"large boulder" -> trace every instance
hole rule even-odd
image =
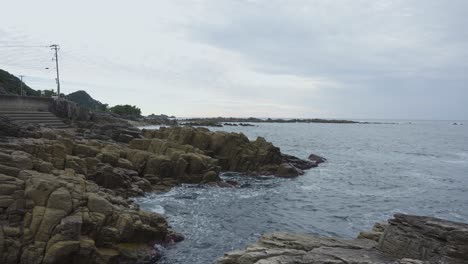
[[[75,172],[80,174],[87,175],[87,164],[85,160],[80,158],[76,156],[67,155],[65,161],[65,167],[73,169]]]
[[[221,170],[247,173],[254,174],[271,174],[286,177],[294,177],[303,174],[303,169],[309,169],[324,161],[315,158],[316,156],[311,156],[311,160],[304,160],[288,155],[282,154],[279,149],[262,137],[258,137],[255,141],[250,141],[243,133],[212,132],[204,128],[182,127],[170,127],[157,130],[144,130],[143,133],[146,139],[134,140],[130,143],[130,147],[136,149],[145,150],[160,154],[167,155],[175,153],[180,155],[180,151],[205,155],[214,159],[214,164],[221,167]]]
[[[136,172],[120,168],[115,168],[109,165],[104,164],[97,168],[94,174],[88,176],[88,179],[91,179],[99,185],[103,187],[111,189],[122,188],[131,188],[131,177],[138,174]]]
[[[51,106],[50,104],[49,110],[57,116],[72,121],[89,121],[92,115],[89,109],[85,108],[86,107],[81,107],[74,102],[68,100],[62,99],[57,100],[53,100]]]
[[[84,147],[83,158],[71,155],[74,148],[66,147],[55,140],[42,140],[36,141],[20,140],[10,144],[0,145],[0,163],[3,171],[13,175],[0,174],[0,263],[10,264],[17,263],[86,263],[136,263],[143,260],[149,260],[155,252],[151,250],[153,244],[157,242],[164,243],[172,233],[163,217],[157,214],[141,212],[136,205],[121,196],[116,196],[118,192],[102,187],[102,185],[139,194],[144,192],[140,189],[151,190],[150,181],[138,176],[137,172],[105,164],[95,157],[84,157],[94,155],[94,147],[99,150],[103,147],[95,144],[90,148]],[[51,162],[54,157],[64,160],[65,170],[54,168]],[[92,172],[88,179],[82,173],[88,170]],[[131,255],[130,248],[140,253]],[[79,144],[87,147],[90,142],[83,142]],[[122,164],[128,164],[131,162],[123,159]],[[23,152],[18,149],[28,150]],[[108,147],[106,151],[111,152]]]
[[[234,251],[226,254],[216,262],[220,264],[271,264],[275,263],[292,264],[326,263],[343,264],[425,264],[440,263],[455,264],[468,263],[468,224],[449,221],[431,217],[396,214],[394,219],[390,219],[388,225],[377,223],[371,232],[362,232],[357,239],[352,240],[284,233],[275,233],[262,236],[259,241],[243,250]]]
[[[33,161],[31,155],[25,152],[21,151],[15,151],[8,153],[4,153],[0,152],[0,164],[5,165],[3,166],[15,167],[21,170],[25,170],[32,169],[33,167]]]
[[[387,226],[379,244],[379,249],[386,254],[399,258],[409,258],[427,261],[430,263],[451,263],[455,264],[468,263],[468,224],[449,221],[441,219],[430,217],[396,214],[393,219],[388,220],[389,225]]]

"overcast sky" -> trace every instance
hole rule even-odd
[[[27,83],[35,89],[50,89],[55,87],[52,53],[46,46],[55,43],[61,46],[60,54],[62,92],[69,93],[78,90],[87,90],[95,99],[111,104],[137,104],[145,114],[162,113],[186,116],[322,117],[329,118],[448,119],[468,119],[468,0],[403,0],[399,1],[365,0],[264,0],[198,0],[96,1],[2,0],[0,20],[0,68],[17,75],[23,74]]]

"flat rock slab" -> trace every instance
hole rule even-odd
[[[468,224],[449,221],[431,217],[396,214],[393,219],[388,220],[388,225],[376,224],[373,229],[371,239],[366,239],[361,233],[360,238],[352,240],[284,233],[273,233],[262,236],[259,241],[243,250],[227,253],[216,262],[220,264],[310,264],[314,263],[359,264],[455,264],[468,263]]]
[[[389,263],[398,263],[394,258],[386,256],[376,249],[378,243],[372,240],[364,239],[347,240],[306,235],[283,233],[273,233],[262,236],[260,240],[255,244],[242,251],[235,251],[227,254],[222,258],[218,260],[218,264],[282,264],[293,263],[297,264],[314,263],[335,263],[339,264],[350,263],[380,263],[384,264]]]

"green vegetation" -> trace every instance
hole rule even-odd
[[[38,90],[38,92],[42,93],[42,96],[47,97],[51,97],[57,94],[55,92],[52,88],[52,90],[42,90],[44,91]]]
[[[79,106],[98,111],[107,111],[108,105],[96,100],[91,97],[86,91],[81,90],[69,94],[67,95],[67,99],[72,101],[78,104]]]
[[[138,107],[126,104],[127,105],[117,105],[110,108],[109,111],[116,114],[123,116],[141,116],[141,111]]]
[[[21,91],[21,80],[15,76],[11,74],[6,71],[0,69],[0,94],[13,95],[20,95]],[[41,95],[40,91],[37,91],[31,88],[23,82],[22,86],[23,88],[23,95],[30,96],[39,96]]]

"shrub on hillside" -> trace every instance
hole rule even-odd
[[[141,115],[141,111],[138,107],[126,104],[127,105],[117,105],[110,108],[109,111],[116,114],[123,116],[139,116]]]

